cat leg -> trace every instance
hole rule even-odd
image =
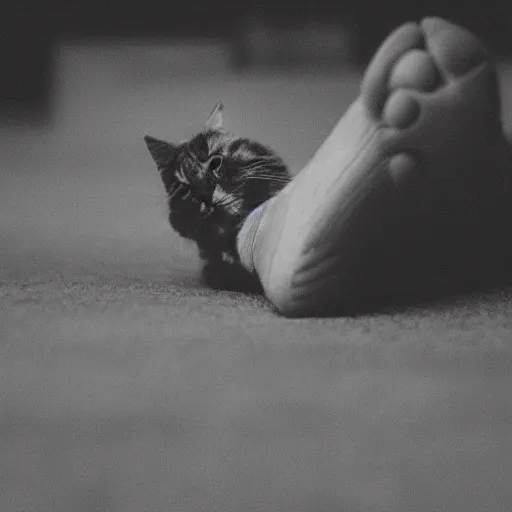
[[[201,277],[204,284],[210,288],[218,290],[232,291],[257,294],[263,293],[261,284],[254,274],[248,271],[240,265],[219,260],[211,261],[206,262],[202,269]]]
[[[512,159],[502,131],[499,98],[494,67],[484,47],[471,33],[439,18],[426,18],[419,24],[407,23],[392,33],[377,52],[362,81],[361,93],[308,164],[285,189],[253,213],[247,220],[238,237],[238,248],[244,265],[258,274],[267,297],[283,315],[296,317],[348,313],[368,292],[357,278],[365,261],[371,261],[376,241],[390,235],[398,219],[403,218],[406,227],[409,214],[417,220],[416,241],[426,240],[425,247],[435,247],[434,258],[448,257],[452,247],[442,245],[449,242],[461,252],[475,247],[499,214],[496,204],[509,204],[511,196],[503,197],[509,184]],[[400,263],[413,268],[416,262],[409,259]]]

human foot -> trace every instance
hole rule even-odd
[[[243,264],[258,274],[266,295],[279,311],[286,316],[320,316],[353,312],[372,292],[372,282],[358,279],[365,273],[376,276],[393,273],[390,263],[396,257],[410,269],[415,267],[419,256],[425,268],[438,269],[454,268],[470,250],[486,240],[488,223],[500,218],[501,212],[494,198],[508,183],[512,160],[501,129],[499,100],[494,69],[482,44],[468,32],[441,19],[427,18],[419,25],[411,23],[402,26],[389,36],[375,56],[363,80],[361,93],[310,162],[289,185],[250,217],[239,234],[238,245]],[[387,268],[375,270],[375,257],[371,269],[372,252],[383,247],[389,232],[391,242],[401,250],[391,249],[380,263]],[[413,220],[397,220],[404,213]],[[451,258],[453,265],[445,265],[443,261]],[[402,228],[407,237],[396,235]],[[431,253],[425,259],[423,249]],[[403,249],[407,257],[399,256]]]

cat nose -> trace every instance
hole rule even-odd
[[[202,186],[198,187],[197,192],[197,197],[200,202],[205,202],[210,203],[212,199],[213,193],[213,187],[206,185],[203,184]]]
[[[199,203],[210,203],[211,201],[211,194],[209,195],[204,193],[200,193],[199,195],[198,193],[197,199]]]

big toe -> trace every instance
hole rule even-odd
[[[445,73],[447,77],[455,77],[463,75],[467,73],[489,59],[489,55],[486,49],[482,43],[477,37],[467,30],[448,21],[437,17],[427,17],[421,21],[421,27],[425,35],[426,44],[431,54],[436,61],[440,70]]]

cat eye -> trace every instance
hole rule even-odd
[[[209,159],[208,164],[208,172],[213,174],[218,180],[219,177],[219,171],[223,161],[223,157],[220,155],[214,155]]]

